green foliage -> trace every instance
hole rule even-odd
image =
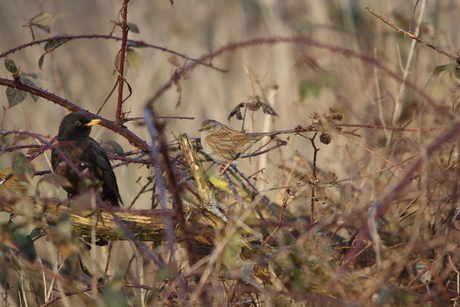
[[[62,38],[58,37],[56,38],[51,40],[47,42],[44,48],[45,51],[51,51],[63,45],[71,39],[67,38]]]
[[[177,274],[177,266],[173,265],[171,265],[157,271],[156,274],[155,279],[158,281],[162,281],[167,280],[172,277],[176,272]]]
[[[102,143],[101,142],[101,147],[105,150],[107,154],[112,155],[118,155],[122,156],[124,153],[122,146],[115,141],[113,140],[109,140]]]
[[[39,77],[34,73],[26,73],[22,72],[20,73],[14,61],[5,58],[5,66],[8,71],[13,73],[13,78],[14,76],[16,82],[30,85],[35,86],[33,81],[26,77],[31,77],[36,80]],[[8,102],[10,107],[14,106],[24,101],[27,96],[27,92],[18,89],[13,87],[8,87],[6,90],[6,94]],[[30,94],[34,101],[37,101],[38,95]]]
[[[133,49],[132,48],[128,48],[126,56],[126,61],[128,68],[129,68],[138,74],[139,74],[143,64],[143,60],[141,56]]]
[[[36,251],[32,240],[27,234],[27,236],[19,233],[13,233],[11,234],[11,238],[13,241],[13,245],[20,250],[22,255],[26,257],[29,261],[31,261],[35,260],[36,255]]]
[[[43,12],[45,13],[41,13],[29,19],[29,24],[32,26],[34,26],[43,30],[49,33],[50,33],[50,29],[49,25],[54,15],[55,14]]]
[[[23,180],[30,179],[34,174],[34,167],[33,165],[29,160],[26,155],[21,152],[18,152],[13,156],[12,161],[12,165],[13,173]]]
[[[300,100],[304,101],[306,98],[310,97],[317,98],[319,95],[321,87],[319,83],[314,81],[306,80],[305,80],[300,83],[299,88],[299,92]]]
[[[433,76],[435,77],[441,74],[442,72],[446,72],[454,76],[458,79],[460,79],[460,68],[458,64],[454,63],[448,63],[450,64],[441,65],[434,68],[432,75]]]
[[[18,69],[15,63],[14,62],[14,61],[7,59],[5,59],[5,66],[8,71],[12,73],[17,73],[18,71]]]
[[[127,306],[131,306],[131,305],[128,300],[125,293],[123,292],[121,288],[123,284],[123,280],[121,279],[117,279],[113,281],[112,281],[109,286],[103,289],[101,289],[102,297],[103,303],[104,301],[105,306],[117,306],[122,307]]]
[[[319,80],[305,80],[300,83],[299,88],[299,95],[301,100],[303,101],[309,97],[318,98],[322,89],[327,88],[334,90],[338,88],[340,84],[340,79],[338,75],[334,73],[330,72],[328,73],[321,74]]]
[[[40,56],[38,63],[39,68],[42,69],[44,62],[44,58],[45,54],[44,54]]]
[[[21,90],[15,89],[17,88],[8,87],[6,90],[6,94],[9,104],[10,107],[14,106],[24,101],[27,96],[27,92]]]
[[[46,54],[54,50],[63,45],[71,39],[67,38],[64,38],[58,37],[55,39],[53,39],[47,42],[44,48],[44,49],[46,52],[40,56],[38,63],[39,68],[42,69],[44,62],[44,58]]]
[[[135,33],[139,34],[140,32],[138,27],[135,23],[131,22],[127,22],[128,28],[129,26],[129,31]]]
[[[30,79],[25,77],[22,77],[22,80],[23,83],[28,85],[35,86],[34,82]],[[30,94],[30,95],[35,102],[37,101],[38,97],[38,96],[34,94]],[[23,74],[21,74],[21,76],[25,75]]]

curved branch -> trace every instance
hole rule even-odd
[[[122,38],[109,35],[90,34],[92,35],[75,35],[55,36],[50,38],[39,40],[34,41],[16,47],[6,51],[0,54],[0,58],[6,57],[10,54],[35,45],[39,45],[44,43],[48,43],[52,41],[61,41],[66,42],[71,40],[82,39],[102,39],[120,41],[122,40]],[[165,52],[178,56],[182,58],[216,70],[225,73],[229,71],[227,70],[215,67],[211,64],[205,63],[193,58],[191,58],[185,55],[167,48],[154,45],[141,41],[127,39],[127,45],[134,48],[136,47],[140,48],[142,47],[146,47],[159,50]],[[59,44],[50,50],[47,50],[44,54],[48,53],[60,46],[63,44]]]

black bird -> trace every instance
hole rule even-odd
[[[114,206],[120,206],[119,202],[123,203],[120,197],[116,178],[106,153],[102,147],[93,139],[89,136],[91,131],[91,126],[100,123],[100,120],[93,120],[85,114],[78,112],[73,112],[64,117],[60,125],[57,140],[57,145],[68,157],[71,162],[81,171],[87,170],[93,177],[102,182],[102,187],[101,198],[107,203]],[[54,172],[67,178],[72,185],[63,187],[68,194],[69,198],[81,192],[84,187],[82,179],[67,164],[60,154],[53,148],[51,158],[52,167]]]

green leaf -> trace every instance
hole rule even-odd
[[[112,155],[123,155],[124,153],[124,151],[121,145],[116,142],[112,140],[108,140],[110,141],[103,142],[101,145],[101,146],[107,154]]]
[[[456,70],[459,68],[458,64],[454,63],[438,66],[433,70],[432,76],[438,76],[441,72],[445,71],[456,74]]]
[[[433,70],[432,76],[437,76],[442,72],[446,70],[446,66],[448,65],[443,65],[435,67],[434,72]]]
[[[339,87],[340,83],[340,79],[338,75],[333,73],[326,73],[320,76],[320,84],[324,86],[332,89],[336,89]]]
[[[41,70],[44,62],[44,58],[45,54],[43,54],[40,58],[38,64],[38,65]]]
[[[143,64],[143,60],[141,56],[134,50],[130,48],[130,49],[127,50],[126,60],[128,67],[129,68],[136,72],[138,75],[141,69]]]
[[[5,59],[5,66],[8,71],[12,73],[17,73],[18,71],[18,69],[15,63],[14,62],[14,61],[7,59]]]
[[[129,22],[127,24],[129,28],[129,32],[130,31],[134,33],[140,33],[138,26],[135,23]]]
[[[34,82],[28,78],[24,77],[22,79],[22,83],[29,85],[35,86]],[[36,102],[38,98],[38,96],[34,94],[30,94],[34,101]]]
[[[34,82],[28,78],[24,77],[22,78],[20,79],[22,79],[22,83],[25,84],[35,86]]]
[[[42,230],[41,228],[37,227],[35,227],[31,232],[29,235],[30,238],[33,239],[39,235],[41,234]]]
[[[37,27],[49,33],[50,33],[49,23],[54,15],[54,14],[44,12],[46,13],[41,13],[33,17],[29,20],[30,25],[36,26]]]
[[[300,98],[302,101],[311,96],[317,98],[319,95],[321,89],[321,85],[316,82],[308,80],[304,80],[300,85],[299,92]]]
[[[34,73],[27,73],[23,72],[19,75],[24,76],[32,77],[34,79],[38,79],[38,75]]]
[[[26,155],[21,152],[18,152],[13,156],[12,161],[12,165],[13,173],[17,175],[19,177],[23,179],[27,178],[27,176],[33,176],[34,172],[34,168],[33,164],[29,161]]]
[[[56,39],[51,40],[45,45],[44,49],[45,51],[49,51],[57,48],[65,43],[71,39],[65,38],[58,38]]]
[[[14,106],[24,101],[27,96],[27,92],[21,90],[15,89],[17,88],[8,87],[6,90],[6,94],[9,104],[10,107]]]
[[[460,79],[460,68],[458,67],[456,67],[453,72],[453,73],[457,79]]]
[[[175,265],[171,265],[157,271],[155,277],[156,281],[161,281],[166,280],[173,276],[177,271],[177,267]]]
[[[20,234],[14,233],[10,235],[14,245],[14,246],[20,250],[23,256],[25,256],[29,261],[33,261],[34,260],[36,256],[36,252],[33,243],[32,239],[30,237]]]
[[[106,307],[107,306],[120,306],[118,307],[132,306],[129,303],[125,294],[121,289],[122,283],[123,285],[122,280],[118,280],[113,282],[106,288],[105,289],[101,289],[102,299]]]

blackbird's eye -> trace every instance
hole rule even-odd
[[[76,126],[80,126],[81,124],[81,122],[79,121],[75,121],[74,125]]]

